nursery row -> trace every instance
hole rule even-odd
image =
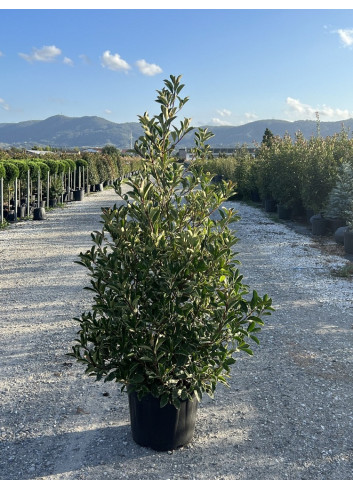
[[[236,199],[262,201],[267,211],[277,210],[279,218],[286,219],[305,217],[312,220],[313,234],[322,234],[341,226],[345,226],[349,232],[353,232],[353,140],[349,138],[347,132],[343,130],[338,134],[326,138],[316,137],[306,140],[299,132],[293,140],[288,134],[282,138],[275,136],[267,137],[258,147],[254,158],[248,151],[246,147],[238,148],[232,157],[209,159],[201,164],[215,176],[215,180],[223,179],[235,182],[237,192]]]
[[[19,218],[27,218],[33,214],[35,219],[46,214],[42,209],[73,200],[82,200],[85,192],[100,190],[107,184],[115,180],[123,174],[130,173],[138,168],[139,160],[135,158],[120,158],[119,154],[114,155],[102,154],[97,155],[87,153],[75,161],[71,159],[55,158],[44,158],[24,159],[4,158],[0,160],[0,225],[5,221],[15,221]]]

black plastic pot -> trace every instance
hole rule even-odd
[[[132,435],[135,442],[139,445],[149,447],[157,451],[162,451],[173,450],[190,442],[194,433],[198,403],[196,399],[191,401],[187,400],[181,402],[180,408],[176,409],[173,405],[169,404],[160,409],[160,399],[148,394],[139,401],[136,392],[129,395],[129,406]]]
[[[311,217],[310,220],[312,227],[312,234],[315,235],[319,235],[321,236],[327,234],[328,224],[327,220],[324,218],[319,214]]]
[[[78,189],[80,190],[75,190],[74,193],[74,200],[77,201],[82,201],[84,198],[84,189]]]
[[[6,216],[6,220],[9,222],[14,222],[15,220],[15,211],[13,210],[9,210]]]
[[[50,199],[49,202],[49,206],[51,207],[55,207],[57,204],[57,200],[55,197],[54,199]]]
[[[98,191],[103,191],[103,183],[99,183],[101,184],[97,184],[95,185],[95,189],[96,193]]]
[[[280,205],[278,205],[277,208],[278,214],[278,218],[281,219],[286,220],[290,220],[292,216],[292,210]]]
[[[333,234],[339,228],[345,226],[346,222],[344,219],[340,218],[328,218],[327,220],[329,229]]]
[[[33,220],[45,220],[46,218],[45,208],[43,207],[38,207],[33,210]]]
[[[268,212],[276,212],[276,202],[272,199],[265,199],[264,203],[265,211]]]
[[[345,252],[349,254],[353,254],[353,231],[347,229],[344,234],[344,246]]]
[[[308,223],[310,222],[311,224],[311,219],[314,215],[315,214],[313,210],[311,209],[307,209],[305,210],[306,218],[306,219]]]
[[[335,230],[334,237],[337,244],[344,244],[344,235],[346,231],[347,229],[348,231],[348,226],[342,226]]]
[[[22,205],[17,207],[17,217],[21,219],[24,219],[26,216],[26,205]]]
[[[261,201],[259,193],[257,190],[251,190],[250,196],[251,194],[251,200],[254,202],[259,202]]]

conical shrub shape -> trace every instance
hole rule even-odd
[[[161,110],[159,115],[151,118],[146,113],[139,118],[145,134],[135,143],[135,151],[144,158],[144,165],[138,175],[118,182],[115,190],[124,200],[124,205],[103,210],[103,230],[92,234],[93,246],[89,251],[80,254],[80,263],[88,269],[91,279],[90,289],[94,294],[92,309],[76,318],[80,325],[79,338],[71,354],[86,366],[86,373],[106,381],[117,381],[129,392],[136,391],[139,399],[150,393],[160,400],[161,407],[169,403],[179,408],[181,400],[191,399],[194,394],[199,400],[205,392],[212,396],[218,382],[227,383],[235,352],[242,351],[252,354],[248,340],[258,342],[257,334],[263,323],[260,316],[271,312],[271,299],[266,296],[260,298],[255,290],[251,295],[237,268],[236,254],[233,248],[237,240],[229,225],[240,218],[231,210],[219,206],[234,193],[232,182],[211,185],[212,175],[202,173],[199,164],[185,169],[172,155],[175,146],[191,128],[189,119],[182,119],[178,129],[173,125],[180,110],[188,99],[179,97],[183,87],[179,77],[170,76],[156,98]],[[206,142],[211,135],[206,129],[195,133],[194,159],[205,157],[209,148]],[[128,185],[130,190],[124,193],[122,184]]]
[[[331,218],[341,218],[346,220],[349,219],[353,200],[353,167],[351,163],[345,162],[342,165],[338,173],[336,184],[329,194],[328,203],[325,212],[325,216]]]

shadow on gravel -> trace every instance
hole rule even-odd
[[[85,431],[46,436],[41,436],[37,438],[15,442],[0,442],[0,453],[14,453],[10,457],[10,461],[5,467],[0,464],[0,480],[25,480],[38,478],[61,479],[60,474],[67,474],[62,478],[68,478],[69,472],[80,472],[84,474],[86,469],[94,470],[96,466],[101,472],[103,465],[114,465],[125,464],[134,459],[139,459],[151,455],[152,450],[140,447],[132,442],[130,424],[120,426],[101,428]]]

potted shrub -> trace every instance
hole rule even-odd
[[[353,198],[353,163],[343,162],[338,172],[336,184],[329,193],[328,202],[324,211],[324,216],[330,223],[332,232],[335,232],[339,228],[345,226],[348,218],[349,220],[349,211],[351,202]]]
[[[62,178],[57,175],[55,175],[51,178],[50,185],[50,194],[51,198],[49,202],[49,206],[54,208],[57,204],[60,197],[63,193],[64,192],[64,188],[62,180]]]
[[[156,99],[161,108],[160,115],[150,118],[147,113],[139,117],[144,133],[135,144],[135,150],[144,159],[138,174],[116,182],[116,191],[124,200],[124,205],[103,209],[103,230],[92,233],[93,247],[81,255],[79,263],[89,271],[91,285],[89,289],[94,293],[92,308],[76,319],[80,326],[76,343],[69,354],[85,366],[85,372],[99,380],[119,382],[128,394],[132,434],[137,443],[158,450],[171,450],[189,442],[193,436],[197,405],[205,392],[212,396],[218,383],[226,384],[237,352],[252,353],[248,340],[258,343],[257,335],[263,324],[261,316],[272,311],[271,300],[267,295],[261,297],[242,282],[233,248],[237,241],[229,225],[239,219],[233,210],[220,207],[234,192],[233,183],[211,184],[212,176],[203,172],[201,165],[192,164],[186,169],[172,155],[175,146],[191,129],[189,119],[182,119],[179,129],[171,125],[188,98],[180,98],[181,85],[179,77],[170,76]],[[205,129],[195,133],[194,159],[201,159],[209,148],[206,142],[212,134]],[[130,186],[130,191],[123,193],[121,181]]]
[[[345,252],[349,254],[353,254],[353,195],[349,205],[347,213],[347,228],[344,233],[344,246]]]
[[[296,138],[294,143],[291,138],[287,133],[281,140],[274,139],[270,147],[272,155],[271,176],[271,181],[270,186],[273,197],[277,203],[277,210],[279,219],[291,219],[302,203],[299,196],[301,180],[301,158],[299,157],[302,147],[303,136],[300,132],[296,134]]]
[[[329,222],[324,216],[324,210],[327,204],[327,200],[330,192],[334,186],[336,181],[339,166],[337,161],[334,156],[334,140],[331,138],[312,137],[306,144],[306,150],[303,154],[303,168],[301,190],[301,197],[305,208],[312,211],[313,215],[310,219],[312,226],[312,233],[315,235],[322,235],[327,233]]]
[[[261,199],[263,203],[266,212],[276,212],[276,202],[272,194],[272,177],[273,173],[272,169],[274,148],[266,144],[262,143],[258,149],[253,170],[253,177]],[[279,140],[276,137],[274,142]]]

